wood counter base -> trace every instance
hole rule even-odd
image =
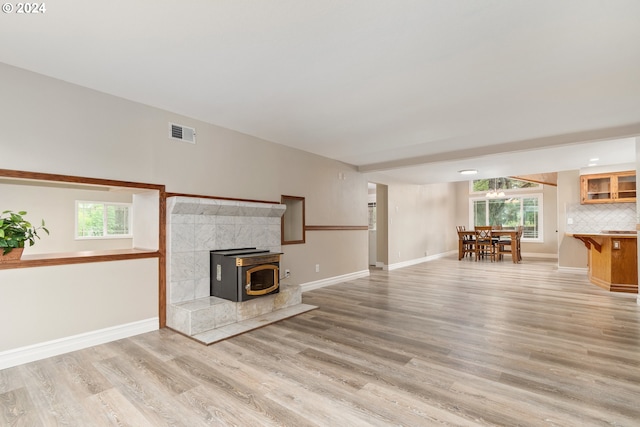
[[[580,234],[574,233],[569,235],[583,242],[588,249],[589,278],[592,283],[608,291],[617,292],[638,293],[637,239],[637,234],[605,234],[601,233],[587,234]]]

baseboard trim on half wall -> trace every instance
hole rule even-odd
[[[49,341],[0,352],[0,370],[78,350],[132,336],[152,331],[159,329],[159,318],[156,317],[148,319],[107,328]]]
[[[446,257],[458,253],[456,249],[455,251],[451,251],[447,252],[410,260],[392,264],[383,267],[383,270],[393,270],[427,262]]]
[[[587,275],[588,273],[588,268],[586,267],[582,268],[574,267],[561,267],[559,266],[557,270],[560,273],[581,274]]]
[[[360,271],[343,275],[306,283],[300,285],[302,293],[304,292],[320,288],[327,286],[336,284],[360,278],[370,276],[369,269]]]

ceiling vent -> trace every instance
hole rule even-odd
[[[195,138],[196,136],[196,132],[194,128],[184,126],[171,123],[169,123],[169,137],[172,139],[178,140],[195,144],[196,142]]]

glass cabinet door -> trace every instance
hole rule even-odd
[[[586,200],[595,200],[610,199],[612,198],[611,185],[611,177],[600,177],[598,178],[591,178],[587,179],[587,185]]]
[[[629,175],[627,176],[619,176],[617,183],[617,198],[622,200],[629,199],[636,199],[636,179],[635,175]]]

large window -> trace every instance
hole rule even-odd
[[[532,193],[532,191],[540,190],[542,185],[506,178],[497,178],[488,180],[475,180],[471,184],[470,211],[471,215],[470,222],[474,225],[493,225],[505,228],[511,228],[522,225],[524,227],[523,240],[538,242],[543,242],[542,214],[543,210],[542,202],[543,198],[541,193]]]
[[[131,216],[131,204],[121,203],[108,203],[84,201],[76,201],[76,238],[128,238],[132,237]]]

